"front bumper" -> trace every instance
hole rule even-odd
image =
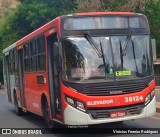
[[[64,111],[64,124],[69,125],[88,125],[95,124],[108,123],[112,122],[123,121],[137,119],[153,116],[155,114],[156,110],[156,101],[155,96],[150,103],[145,107],[143,109],[141,113],[136,115],[132,115],[123,117],[115,118],[109,118],[97,119],[93,119],[90,115],[80,111],[76,109],[69,105],[68,105]]]

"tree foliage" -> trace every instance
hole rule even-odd
[[[60,15],[72,12],[74,12],[74,11],[76,8],[76,0],[34,0],[34,2],[43,3],[41,4],[46,4],[50,7],[55,9],[58,13]],[[33,3],[33,0],[21,0],[22,3]]]
[[[48,22],[52,19],[58,16],[68,12],[68,13],[73,12],[73,11],[75,8],[75,3],[74,5],[75,0],[58,0],[60,1],[54,0],[21,0],[21,4],[20,4],[13,10],[8,10],[5,15],[7,15],[5,18],[1,19],[0,26],[0,62],[2,59],[2,50],[15,42],[26,35],[30,33],[41,26]],[[0,71],[1,73],[2,68],[1,66]],[[0,76],[2,76],[2,74],[0,74]],[[1,81],[1,77],[0,78]]]
[[[1,45],[0,49],[2,52],[2,49],[8,46],[31,32],[36,29],[48,22],[52,19],[56,17],[61,14],[62,14],[67,10],[68,12],[70,7],[71,7],[70,11],[75,8],[73,6],[74,0],[69,0],[67,1],[61,0],[57,2],[55,1],[57,0],[33,0],[35,1],[27,0],[23,0],[21,4],[17,6],[17,8],[11,11],[9,15],[4,20],[0,25],[0,41]],[[71,6],[66,8],[65,8],[65,4],[67,4]],[[71,2],[71,1],[72,1],[72,5]],[[1,56],[0,59],[2,56],[1,54]]]
[[[78,6],[77,12],[86,12],[91,11],[89,12],[94,11],[101,11],[102,9],[102,7],[101,0],[77,0],[77,8]]]
[[[1,15],[0,16],[1,17],[0,24],[0,62],[2,59],[2,50],[16,41],[21,38],[48,22],[52,19],[59,15],[68,14],[76,12],[100,11],[127,11],[140,12],[145,14],[148,18],[151,30],[151,34],[152,38],[155,38],[157,42],[157,48],[159,58],[160,56],[160,11],[160,0],[15,0],[18,2],[22,2],[14,9],[10,10],[6,10],[6,7],[5,10],[5,14]]]
[[[152,38],[156,39],[157,53],[158,58],[160,58],[160,11],[159,13],[160,9],[160,0],[155,1],[151,0],[150,0],[145,4],[145,8],[141,9],[139,9],[139,12],[144,13],[148,18],[150,26],[151,36]]]

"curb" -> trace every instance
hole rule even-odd
[[[156,102],[156,112],[159,113],[160,113],[160,102]]]
[[[160,113],[160,108],[156,107],[156,112],[159,113]]]
[[[160,86],[156,86],[155,89],[155,96],[157,97],[156,100],[156,112],[159,113],[160,113],[160,98],[159,100],[160,92]]]

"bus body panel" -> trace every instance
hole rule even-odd
[[[15,90],[17,86],[16,87],[17,75],[15,74],[10,74],[9,77],[10,81],[10,85],[8,86],[10,86],[11,96],[11,102],[14,103],[14,90]]]
[[[89,96],[76,92],[75,92],[69,88],[68,88],[63,85],[61,85],[62,87],[62,91],[64,96],[66,95],[74,99],[80,100],[81,101],[85,104],[87,108],[95,108],[114,107],[119,106],[132,105],[144,102],[147,95],[153,90],[154,90],[155,85],[155,81],[152,81],[148,88],[147,88],[142,91],[137,92],[133,93],[120,95],[108,96]],[[134,97],[137,98],[139,99],[134,99]],[[132,99],[128,100],[126,100],[130,98]],[[65,104],[64,106],[66,106]]]
[[[11,64],[12,58],[10,52],[13,52],[11,51],[15,50],[16,46],[16,43],[15,43],[11,45],[10,46],[3,50],[4,57],[3,64],[4,85],[6,87],[5,91],[7,92],[8,96],[8,101],[12,103],[14,103],[14,92],[17,87],[17,79],[18,81],[17,73],[13,72],[13,66],[11,69]]]
[[[84,16],[87,15],[88,16],[101,15],[133,15],[136,13],[132,12],[88,12],[84,13],[76,13],[72,15]]]
[[[144,108],[141,114],[128,116],[116,118],[111,119],[113,118],[104,119],[106,118],[100,119],[92,119],[91,116],[76,109],[68,105],[64,111],[64,124],[69,125],[85,125],[96,124],[105,123],[116,122],[121,121],[132,120],[148,117],[150,117],[154,115],[156,111],[155,106],[156,103],[155,96],[152,101]],[[71,115],[72,113],[73,115],[73,116]]]
[[[26,105],[26,109],[31,112],[35,113],[42,116],[41,99],[42,95],[44,95],[46,96],[49,107],[50,107],[50,103],[48,79],[48,61],[47,54],[48,56],[47,43],[46,39],[45,37],[46,57],[46,71],[44,72],[39,72],[25,73],[24,76],[24,88]],[[52,34],[50,31],[52,32],[52,30],[53,26],[55,31],[55,32],[59,30],[60,29],[59,17],[51,21],[39,29],[38,29],[32,33],[18,41],[16,44],[17,46],[17,50],[23,48],[24,44],[34,37],[36,37],[40,34],[44,34],[45,36],[46,37]],[[44,81],[45,81],[44,85],[39,85],[37,82],[37,76],[44,76]],[[55,28],[55,26],[56,26],[58,27]],[[59,36],[59,33],[58,34]]]

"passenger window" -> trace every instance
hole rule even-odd
[[[37,51],[36,53],[36,41],[35,40],[31,42],[30,43],[31,53],[31,57],[33,55],[36,55]]]
[[[24,64],[25,72],[30,72],[30,48],[28,43],[24,45]]]
[[[25,72],[30,72],[30,58],[26,58],[28,59],[24,59]]]
[[[32,72],[36,72],[37,68],[37,51],[36,40],[34,40],[30,42],[31,58],[31,70]]]
[[[24,45],[24,64],[25,72],[32,72],[41,71],[45,71],[46,67],[46,62],[45,47],[45,37],[43,36],[38,37],[37,39],[33,39],[33,40],[29,42]]]
[[[24,58],[28,58],[30,54],[29,51],[29,44],[26,44],[24,47]]]
[[[45,71],[46,66],[46,62],[45,47],[45,37],[43,36],[39,37],[37,40],[38,54],[38,71]]]
[[[38,49],[38,53],[44,53],[45,51],[45,40],[44,36],[42,36],[38,38],[37,41]]]
[[[16,63],[17,59],[17,53],[15,48],[13,51],[13,55],[12,53],[13,57],[12,56],[13,69],[13,73],[16,73],[17,71],[17,61]]]

